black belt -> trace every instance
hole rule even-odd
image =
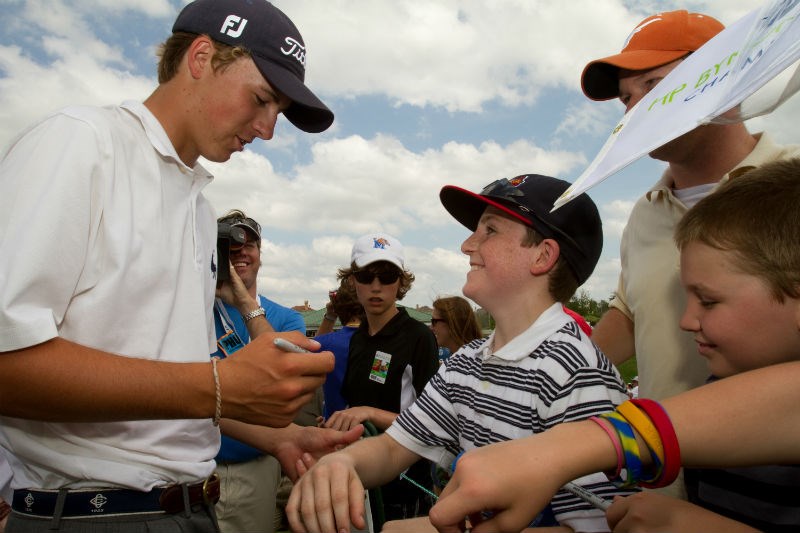
[[[185,510],[184,495],[184,487],[188,495],[189,506],[203,505],[212,506],[220,499],[220,478],[215,474],[205,481],[188,485],[174,485],[145,492],[128,489],[107,489],[101,490],[83,489],[71,490],[66,493],[60,516],[65,518],[72,517],[99,517],[123,514],[165,513],[175,514]],[[13,492],[12,509],[22,515],[50,518],[57,514],[58,490],[38,490],[18,489]]]

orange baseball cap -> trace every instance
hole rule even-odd
[[[683,57],[696,50],[718,33],[724,29],[724,25],[712,17],[697,13],[689,13],[686,9],[655,14],[645,19],[637,25],[628,37],[621,52],[614,55],[592,61],[585,66],[581,78],[581,83],[584,94],[591,99],[597,101],[608,100],[619,96],[618,73],[620,69],[633,70],[647,70],[661,66]]]

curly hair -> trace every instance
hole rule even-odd
[[[338,317],[343,326],[350,322],[355,318],[361,318],[364,314],[364,308],[358,300],[355,289],[351,285],[346,279],[342,279],[337,290],[335,298],[332,305],[334,312]]]

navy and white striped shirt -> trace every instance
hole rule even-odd
[[[492,351],[494,336],[472,342],[462,347],[445,362],[413,405],[402,413],[386,432],[406,448],[447,468],[458,453],[492,443],[530,436],[564,422],[579,420],[612,410],[627,399],[624,385],[615,368],[557,303],[548,309],[523,333],[496,352]],[[559,491],[551,502],[559,522],[581,531],[608,531],[605,515],[566,491]],[[602,497],[610,499],[615,495],[627,495],[632,492],[615,488],[602,473],[582,477],[576,482]]]

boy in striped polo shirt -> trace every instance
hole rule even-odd
[[[460,452],[496,442],[529,436],[564,422],[582,419],[606,412],[627,399],[625,388],[616,370],[562,307],[593,271],[602,249],[602,226],[595,204],[584,194],[552,213],[553,202],[570,186],[567,182],[550,177],[533,174],[495,181],[478,194],[453,186],[445,186],[439,195],[444,206],[459,222],[474,232],[460,247],[469,258],[470,270],[462,292],[494,316],[497,328],[488,338],[469,342],[449,358],[413,405],[401,413],[385,434],[359,442],[320,460],[297,484],[289,501],[290,521],[298,531],[339,530],[364,526],[362,486],[374,487],[396,477],[421,456],[448,468]],[[557,523],[575,531],[596,532],[609,530],[603,513],[562,489],[550,504]],[[616,488],[600,473],[578,479],[577,483],[604,498],[630,493]]]

